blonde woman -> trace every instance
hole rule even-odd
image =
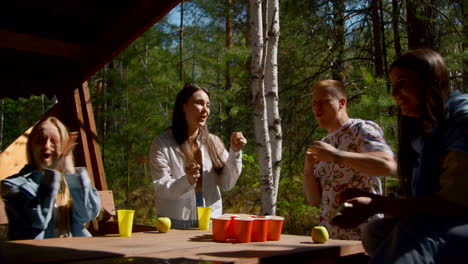
[[[68,133],[67,129],[56,117],[47,117],[39,121],[34,127],[28,139],[27,146],[28,163],[20,172],[1,181],[1,191],[9,221],[9,236],[10,240],[25,239],[38,239],[58,237],[85,236],[92,236],[84,226],[100,213],[101,203],[97,190],[91,184],[86,168],[75,168],[72,152],[76,144],[78,133]]]

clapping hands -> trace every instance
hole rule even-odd
[[[72,153],[75,148],[77,144],[77,140],[79,133],[77,132],[71,132],[70,131],[68,140],[65,142],[63,142],[62,151],[61,153],[58,153],[50,167],[50,169],[59,170],[57,171],[68,173],[75,173],[75,170]]]

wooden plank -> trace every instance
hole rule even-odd
[[[50,55],[60,57],[68,58],[70,59],[76,57],[76,55],[82,47],[81,45],[72,42],[60,40],[52,39],[21,33],[8,31],[6,30],[0,29],[0,48],[5,49],[12,49],[19,50],[41,54]]]
[[[81,66],[83,72],[82,77],[83,82],[87,80],[114,57],[126,48],[177,5],[182,0],[140,0],[135,8],[130,10],[116,23],[101,34],[98,39],[88,46],[81,49],[80,53],[76,54],[74,61],[78,61]]]
[[[110,190],[106,190],[102,191],[98,191],[101,201],[101,207],[111,216],[116,216],[116,212],[114,200],[112,191]]]
[[[32,126],[23,133],[0,154],[0,180],[10,176],[18,173],[27,163],[26,145],[28,140],[29,135],[32,129]]]
[[[92,106],[87,84],[85,83],[71,93],[67,91],[57,95],[61,109],[60,113],[61,117],[60,119],[68,127],[70,131],[79,131],[80,135],[78,139],[78,145],[75,150],[75,162],[76,166],[85,166],[88,170],[89,175],[96,189],[101,190],[108,190],[103,163],[98,142],[98,138],[96,128],[94,117],[92,110]]]
[[[91,164],[93,169],[94,175],[94,182],[96,187],[100,190],[108,190],[105,174],[103,162],[98,141],[98,137],[93,110],[92,108],[91,99],[87,82],[85,82],[82,87],[78,89],[80,100],[82,116],[83,120],[80,120],[85,129],[87,136],[89,151],[91,158]]]
[[[8,224],[8,219],[5,209],[5,205],[2,198],[1,200],[0,198],[0,225],[7,224]]]
[[[324,244],[314,244],[309,236],[282,235],[281,241],[273,241],[249,243],[221,243],[212,241],[211,230],[177,230],[173,229],[166,233],[153,232],[133,233],[132,237],[124,238],[113,235],[102,237],[14,241],[6,242],[4,248],[7,256],[12,263],[20,263],[27,257],[28,263],[45,263],[49,262],[72,263],[126,263],[125,259],[148,260],[162,259],[174,259],[183,257],[189,260],[217,261],[239,263],[306,263],[356,254],[362,254],[364,250],[360,241],[330,240]],[[30,258],[32,252],[42,252]]]

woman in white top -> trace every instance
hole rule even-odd
[[[209,133],[206,122],[210,114],[210,101],[209,92],[204,88],[191,84],[186,84],[178,94],[174,106],[172,125],[169,129],[156,137],[152,144],[150,153],[151,173],[155,190],[155,199],[158,216],[171,217],[172,228],[184,229],[198,226],[196,206],[212,207],[211,217],[222,215],[222,202],[220,189],[229,190],[234,187],[241,172],[242,164],[242,158],[241,151],[247,142],[241,132],[233,132],[230,138],[230,151],[226,150],[220,138],[213,134]]]

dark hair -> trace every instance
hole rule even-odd
[[[421,100],[425,103],[422,115],[423,120],[432,123],[446,119],[446,103],[452,92],[449,82],[449,76],[448,69],[441,55],[435,51],[427,48],[418,49],[410,50],[404,53],[391,64],[390,71],[394,68],[399,67],[408,68],[416,73],[424,82],[425,91],[421,96]]]
[[[172,132],[175,138],[178,145],[182,145],[188,138],[188,128],[185,115],[183,108],[183,105],[188,102],[188,101],[193,94],[199,91],[204,91],[210,98],[210,95],[207,89],[198,86],[194,84],[186,83],[181,91],[177,95],[175,102],[173,111],[172,126]]]
[[[188,133],[188,127],[183,107],[194,93],[201,91],[205,92],[210,99],[210,95],[207,89],[194,84],[186,83],[185,84],[181,91],[177,94],[173,112],[172,125],[171,129],[174,137],[180,149],[186,156],[189,160],[193,160],[193,154],[190,147],[186,143],[189,136]],[[216,172],[219,173],[224,166],[224,162],[221,156],[222,152],[220,150],[225,148],[220,139],[219,143],[215,143],[210,135],[206,123],[205,126],[199,130],[201,141],[206,143],[208,147],[208,152]]]
[[[447,67],[441,55],[431,49],[423,48],[419,49],[410,50],[404,53],[391,64],[390,71],[395,68],[400,67],[407,68],[415,72],[423,81],[423,94],[419,95],[424,104],[422,118],[417,118],[405,116],[399,116],[398,139],[398,174],[400,179],[400,183],[406,196],[411,196],[411,189],[413,164],[417,158],[417,153],[411,148],[411,143],[414,138],[425,132],[424,122],[435,125],[446,118],[446,103],[452,93],[449,83],[449,75]]]

